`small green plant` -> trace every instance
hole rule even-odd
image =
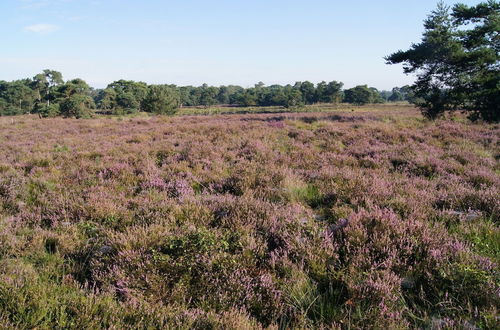
[[[54,145],[54,151],[59,153],[68,152],[71,150],[68,146],[64,145],[63,145],[58,144]]]

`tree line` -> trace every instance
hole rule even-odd
[[[238,106],[282,106],[286,108],[318,103],[338,103],[343,102],[360,105],[371,103],[379,103],[401,101],[411,101],[413,95],[409,86],[396,87],[389,91],[380,91],[375,88],[362,85],[343,90],[343,83],[335,81],[314,84],[308,81],[297,82],[293,85],[265,85],[261,82],[249,88],[232,85],[215,87],[204,84],[200,86],[153,85],[127,80],[118,80],[101,89],[93,89],[82,79],[75,79],[64,81],[61,73],[53,70],[45,70],[31,78],[23,79],[10,82],[0,81],[0,116],[35,113],[42,117],[64,116],[81,118],[90,116],[96,112],[107,114],[127,114],[137,112],[147,112],[159,114],[173,114],[181,106],[212,106],[218,104],[224,104]]]
[[[45,70],[32,78],[18,80],[10,82],[0,81],[0,116],[33,113],[37,113],[42,117],[59,116],[87,117],[96,111],[111,114],[123,114],[141,111],[163,114],[172,114],[181,106],[209,106],[217,104],[229,104],[239,106],[276,106],[291,107],[317,103],[336,103],[343,102],[355,104],[380,103],[391,101],[408,101],[419,106],[427,117],[436,118],[449,111],[466,111],[472,120],[500,121],[500,1],[490,0],[472,6],[457,4],[451,8],[441,2],[424,22],[424,31],[421,42],[412,44],[409,50],[400,50],[386,57],[387,64],[403,64],[405,74],[416,74],[416,82],[412,85],[381,92],[375,88],[362,85],[343,90],[343,83],[335,81],[314,84],[308,81],[297,82],[293,85],[276,85],[266,86],[261,82],[250,88],[231,85],[217,87],[205,85],[200,86],[150,85],[146,83],[124,80],[115,81],[103,89],[93,89],[82,79],[64,81],[61,73],[53,70]]]

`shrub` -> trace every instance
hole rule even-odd
[[[50,117],[55,117],[59,115],[60,115],[60,108],[59,104],[55,103],[49,104],[42,103],[38,103],[35,107],[35,112],[39,114],[40,116],[45,118]]]
[[[168,86],[164,85],[150,85],[148,93],[143,103],[143,107],[145,111],[157,114],[173,115],[177,110],[180,104],[180,95],[178,91]]]
[[[91,117],[93,113],[92,109],[95,108],[94,102],[92,98],[88,96],[79,94],[75,94],[66,98],[61,102],[60,107],[60,112],[64,117],[87,118]]]
[[[15,328],[339,328],[364,328],[495,327],[498,302],[498,219],[500,183],[498,179],[498,126],[461,121],[416,122],[414,110],[391,109],[333,115],[321,113],[279,115],[280,127],[268,126],[278,120],[276,114],[131,118],[120,121],[100,118],[82,121],[62,118],[7,120],[0,121],[0,321],[0,327]]]

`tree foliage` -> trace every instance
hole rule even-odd
[[[93,99],[87,95],[77,94],[73,94],[63,99],[63,100],[60,104],[60,112],[64,117],[87,118],[91,117],[93,112],[92,110],[95,106]]]
[[[358,105],[362,105],[370,103],[383,103],[384,101],[377,89],[373,88],[370,88],[366,85],[360,85],[353,88],[344,91],[345,97],[345,102],[354,104]]]
[[[59,104],[55,103],[49,104],[41,103],[37,103],[35,106],[34,112],[39,114],[40,117],[45,117],[43,118],[50,117],[55,117],[59,115],[60,115],[60,108]]]
[[[101,108],[108,109],[114,114],[131,113],[139,111],[143,111],[143,103],[148,93],[148,85],[143,82],[139,82],[124,80],[118,80],[108,85],[101,95],[101,99],[98,101]]]
[[[403,63],[405,74],[417,73],[417,80],[412,87],[414,94],[414,103],[421,107],[425,115],[431,118],[435,118],[447,111],[462,110],[469,112],[472,119],[482,118],[488,121],[499,121],[500,114],[500,2],[491,0],[474,6],[459,4],[454,5],[452,9],[442,3],[427,18],[424,23],[425,30],[421,42],[417,44],[413,44],[409,50],[396,52],[385,58],[389,64]]]
[[[53,88],[61,85],[64,83],[62,74],[58,71],[46,69],[41,73],[34,76],[32,81],[30,85],[37,95],[37,101],[40,102],[46,101],[49,106],[51,101],[56,97],[50,92],[54,89]]]
[[[180,93],[174,88],[170,86],[166,85],[151,85],[147,94],[144,101],[144,110],[151,113],[160,114],[172,115],[176,112],[180,104]]]
[[[234,85],[222,86],[210,86],[206,84],[198,86],[154,85],[127,80],[117,80],[103,89],[93,89],[83,80],[78,78],[64,81],[61,73],[53,70],[46,70],[30,79],[23,79],[10,82],[0,81],[0,116],[36,113],[41,117],[51,117],[59,115],[73,117],[88,117],[95,111],[104,114],[124,115],[141,111],[154,113],[173,114],[179,106],[201,106],[208,107],[213,105],[248,106],[278,106],[287,108],[318,103],[329,103],[333,104],[343,102],[360,104],[407,100],[412,94],[408,91],[408,87],[395,88],[391,91],[382,91],[363,85],[344,91],[342,82],[335,81],[315,83],[307,81],[299,81],[294,84],[281,85],[275,84],[266,86],[262,81],[249,88]]]

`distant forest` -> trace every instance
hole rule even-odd
[[[216,87],[205,84],[201,86],[151,85],[141,82],[122,80],[115,81],[103,89],[94,89],[81,79],[64,80],[60,71],[45,70],[32,78],[17,80],[10,82],[0,80],[0,116],[35,113],[43,117],[65,116],[70,117],[86,117],[95,112],[118,115],[139,112],[147,112],[163,114],[172,114],[181,106],[211,106],[219,104],[238,106],[275,106],[292,107],[318,103],[348,103],[360,105],[371,103],[378,103],[404,101],[411,101],[413,96],[409,86],[396,87],[389,91],[380,91],[375,88],[362,85],[343,90],[343,83],[335,81],[314,84],[308,81],[285,85],[275,85],[267,86],[261,82],[250,88],[232,85]]]

